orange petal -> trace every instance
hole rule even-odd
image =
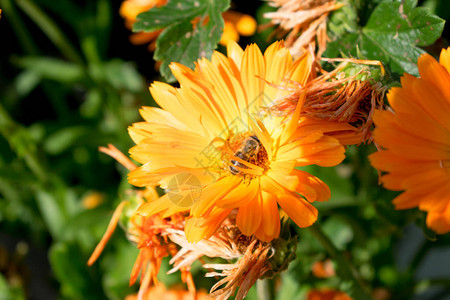
[[[318,212],[316,208],[310,204],[305,200],[299,197],[294,196],[290,194],[285,194],[278,197],[278,203],[287,214],[298,226],[302,228],[310,226],[317,220]]]
[[[262,208],[262,197],[261,192],[258,192],[249,203],[245,205],[240,207],[238,213],[236,217],[236,223],[241,232],[245,235],[250,236],[254,234],[260,225],[262,218],[263,213]]]
[[[105,233],[91,255],[87,263],[88,266],[91,266],[98,258],[109,240],[113,233],[116,227],[121,215],[123,208],[128,202],[126,201],[122,201],[117,207],[114,212],[112,217],[109,223]]]
[[[329,200],[331,196],[331,193],[328,185],[318,178],[304,171],[298,170],[294,170],[292,174],[298,177],[300,183],[301,184],[297,185],[296,192],[300,194],[306,198],[309,202],[320,201],[320,202]]]
[[[195,204],[191,210],[191,215],[198,218],[205,214],[210,209],[215,206],[217,201],[229,193],[234,189],[238,187],[241,182],[240,178],[236,178],[235,176],[227,176],[227,177],[220,179],[216,182],[207,186],[202,189],[201,197]]]
[[[247,185],[242,183],[226,195],[221,200],[217,202],[217,206],[224,209],[228,209],[237,208],[245,205],[251,201],[256,195],[256,194],[260,189],[259,184],[259,180],[253,180]]]
[[[278,238],[280,230],[280,219],[278,207],[276,197],[274,195],[264,192],[262,194],[262,210],[264,213],[264,220],[260,223],[260,228],[265,235],[260,237],[258,235],[259,229],[256,234],[260,240],[268,242],[274,238]]]
[[[230,213],[232,209],[223,209],[216,207],[214,207],[209,215],[205,218],[196,218],[191,216],[187,219],[185,227],[185,231],[186,237],[189,242],[194,243],[199,241],[203,239],[207,239],[214,234],[225,219]]]

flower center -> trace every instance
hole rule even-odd
[[[247,179],[252,179],[255,177],[263,175],[269,168],[269,164],[267,152],[257,136],[252,133],[247,132],[236,135],[229,138],[223,143],[225,144],[218,149],[222,151],[222,159],[224,167],[231,175],[238,176],[242,176]]]

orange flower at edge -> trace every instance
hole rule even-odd
[[[446,50],[442,50],[439,64],[434,58],[427,54],[422,55],[418,60],[420,79],[405,73],[401,80],[402,87],[392,88],[387,95],[392,111],[375,111],[374,118],[376,127],[373,140],[381,146],[382,150],[373,154],[369,158],[374,167],[387,173],[380,178],[385,188],[404,192],[393,200],[396,209],[407,209],[416,207],[427,212],[427,226],[440,234],[450,232],[450,91],[450,47]]]

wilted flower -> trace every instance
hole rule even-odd
[[[126,227],[126,231],[128,239],[136,244],[139,250],[139,254],[131,271],[130,280],[130,285],[134,284],[140,274],[140,287],[138,295],[138,299],[144,299],[152,285],[157,283],[157,276],[163,258],[177,253],[177,247],[161,234],[168,228],[180,228],[184,222],[184,217],[179,215],[175,215],[167,219],[163,219],[158,215],[153,215],[149,217],[143,217],[135,213],[137,206],[146,201],[150,201],[156,199],[157,195],[153,187],[149,187],[144,190],[138,191],[129,191],[129,201],[122,201],[116,209],[111,219],[106,232],[88,260],[88,265],[92,265],[97,260],[114,231],[125,209],[131,210],[131,215],[127,221]],[[135,165],[112,144],[108,148],[100,147],[100,151],[108,154],[130,170],[136,169]],[[195,287],[188,267],[181,268],[183,282],[186,282],[190,291],[195,295]]]
[[[384,96],[387,89],[379,82],[375,82],[367,75],[371,73],[364,68],[352,76],[347,76],[343,70],[349,63],[379,65],[381,70],[380,74],[384,75],[384,69],[380,62],[376,61],[351,59],[330,59],[330,61],[343,61],[345,62],[332,71],[319,76],[294,89],[291,94],[283,98],[277,100],[270,104],[266,109],[273,114],[284,116],[293,114],[296,108],[298,102],[305,93],[306,98],[301,115],[318,123],[322,122],[321,127],[328,128],[328,134],[337,138],[345,145],[358,144],[372,140],[372,135],[373,123],[372,116],[375,109],[383,108],[384,104]],[[336,126],[337,122],[341,123],[340,128],[333,131],[332,127]],[[366,75],[364,79],[360,79],[362,74]],[[347,130],[343,124],[347,124]]]
[[[220,280],[211,288],[210,296],[219,299],[226,299],[236,293],[235,299],[243,299],[256,281],[267,276],[271,277],[287,268],[288,264],[295,258],[296,239],[286,239],[281,238],[269,243],[262,242],[254,237],[248,237],[242,234],[236,225],[235,214],[231,214],[222,224],[216,232],[208,239],[201,240],[197,243],[189,243],[183,231],[182,230],[168,229],[166,233],[169,239],[181,247],[177,254],[169,261],[175,266],[169,273],[177,271],[180,267],[190,266],[194,261],[198,260],[203,256],[211,258],[221,258],[227,261],[227,263],[216,263],[202,264],[209,272],[204,276],[209,277],[225,277]]]
[[[386,172],[380,179],[386,189],[405,191],[393,200],[396,209],[407,209],[415,207],[428,212],[426,222],[429,227],[441,235],[450,232],[450,108],[450,47],[446,50],[442,50],[439,63],[427,53],[418,58],[419,79],[406,73],[401,79],[402,87],[391,88],[387,97],[392,110],[375,112],[374,117],[376,128],[374,134],[374,141],[380,145],[382,150],[369,156],[372,165],[376,168]]]
[[[294,57],[298,57],[311,45],[315,48],[316,42],[318,46],[318,51],[317,55],[319,58],[325,50],[328,38],[327,33],[327,18],[329,13],[345,5],[334,0],[306,0],[302,1],[294,0],[268,0],[270,6],[278,7],[277,11],[265,13],[264,17],[270,19],[273,25],[278,25],[277,34],[277,39],[286,36],[286,46]]]

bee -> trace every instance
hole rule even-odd
[[[241,144],[240,148],[233,155],[247,162],[249,161],[251,157],[255,157],[261,149],[261,143],[259,139],[254,135],[252,135],[245,139]],[[245,165],[235,160],[231,160],[229,168],[231,174],[236,175],[241,172],[235,167],[243,168],[247,168]]]

